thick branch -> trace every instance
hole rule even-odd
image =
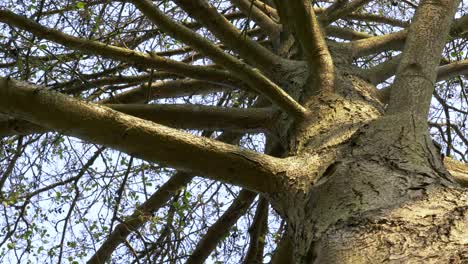
[[[333,61],[324,38],[321,28],[314,11],[309,1],[305,0],[294,0],[287,3],[282,2],[280,8],[284,8],[287,20],[293,31],[298,38],[308,62],[310,72],[315,82],[313,89],[314,91],[333,92],[334,88],[334,68]]]
[[[361,57],[380,52],[384,50],[402,50],[405,44],[406,38],[408,34],[408,30],[404,30],[397,32],[360,40],[354,41],[347,43],[340,44],[340,46],[343,46],[349,49],[353,57]],[[468,14],[458,19],[454,20],[453,24],[450,30],[452,37],[466,37],[468,29]]]
[[[458,61],[438,67],[437,72],[437,81],[441,81],[449,79],[460,75],[464,75],[468,74],[468,60],[461,60],[463,61]]]
[[[149,89],[146,84],[103,100],[98,102],[102,104],[128,104],[143,103],[158,99],[172,98],[202,94],[226,90],[226,86],[219,85],[197,80],[188,80],[184,79],[181,80],[158,82],[152,84]],[[0,116],[0,137],[16,135],[26,135],[34,133],[44,133],[49,131],[49,129],[40,126],[24,120],[22,120],[7,116]]]
[[[401,54],[395,57],[372,68],[368,70],[363,71],[369,80],[375,85],[380,83],[386,80],[395,74],[398,66],[401,59]],[[468,60],[462,60],[443,65],[437,68],[437,75],[436,82],[447,80],[454,77],[468,74]]]
[[[439,64],[442,50],[446,42],[455,11],[458,5],[459,1],[455,0],[444,0],[432,1],[426,0],[421,3],[415,15],[414,22],[411,24],[402,57],[401,61],[397,70],[395,81],[391,91],[389,106],[387,110],[388,114],[395,114],[403,112],[408,112],[415,116],[420,118],[420,122],[426,122],[426,120],[437,74],[436,68]]]
[[[378,64],[378,65],[367,70],[364,70],[363,73],[374,85],[376,85],[383,82],[389,78],[394,75],[401,60],[401,55],[398,55],[382,63]]]
[[[267,130],[273,120],[274,113],[271,108],[224,108],[212,106],[198,105],[169,105],[165,104],[161,105],[149,104],[151,105],[139,104],[114,104],[112,105],[106,105],[114,110],[174,128],[208,130],[221,130],[251,132],[259,132]]]
[[[238,147],[199,137],[134,117],[120,113],[109,108],[71,98],[58,93],[49,92],[44,89],[36,89],[30,85],[2,78],[0,82],[0,111],[29,121],[57,131],[89,141],[111,147],[133,155],[140,158],[183,170],[188,170],[215,180],[219,180],[263,192],[269,192],[275,190],[276,172],[287,167],[286,161],[265,155],[242,149]]]
[[[149,19],[163,30],[174,37],[192,46],[200,52],[205,54],[214,60],[217,64],[222,65],[237,75],[241,79],[245,81],[249,86],[263,94],[285,111],[296,118],[302,118],[307,114],[307,110],[298,103],[277,85],[267,78],[259,71],[240,61],[234,57],[226,53],[218,47],[182,25],[175,22],[158,9],[150,0],[134,0],[133,2]]]
[[[263,31],[267,33],[271,38],[271,39],[275,39],[279,37],[279,34],[281,30],[281,25],[276,23],[266,14],[255,5],[253,0],[231,0],[231,2],[239,8],[244,14],[250,18],[263,29]]]
[[[273,74],[276,66],[282,59],[259,44],[246,37],[242,37],[242,33],[227,20],[212,6],[205,0],[174,0],[178,5],[186,11],[189,15],[194,17],[203,24],[219,39],[228,47],[235,51],[246,61],[265,72]]]
[[[350,51],[350,55],[355,58],[361,57],[380,52],[383,50],[401,50],[404,46],[405,40],[407,35],[407,31],[403,30],[398,32],[387,34],[381,36],[377,36],[365,39],[358,40],[347,43],[339,44],[341,46],[348,48]]]

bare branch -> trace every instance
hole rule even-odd
[[[53,41],[68,47],[88,53],[131,63],[136,65],[163,70],[194,78],[206,80],[219,81],[233,79],[232,75],[228,74],[227,72],[210,67],[196,66],[183,63],[158,56],[154,54],[143,53],[128,49],[107,44],[92,40],[87,40],[72,36],[53,29],[45,27],[37,23],[22,16],[17,15],[10,11],[6,10],[0,10],[0,21],[33,33],[35,36]]]
[[[242,37],[242,33],[227,20],[213,7],[205,0],[173,0],[189,14],[205,25],[210,31],[228,47],[235,51],[245,60],[250,64],[269,74],[274,74],[277,66],[281,61],[281,57],[279,57],[262,46],[248,38]]]
[[[152,215],[164,205],[174,195],[176,191],[188,184],[191,180],[192,176],[186,173],[178,172],[168,181],[162,186],[146,201],[141,205],[136,208],[132,215],[127,217],[125,221],[117,225],[112,232],[102,244],[95,254],[89,259],[88,264],[98,264],[105,263],[110,257],[113,252],[117,247],[119,245],[124,242],[126,238],[130,233],[139,228],[145,223],[151,219]]]
[[[244,14],[252,19],[257,24],[273,39],[278,38],[281,31],[281,25],[274,22],[268,15],[258,8],[255,4],[255,0],[231,0],[231,2],[239,8]]]
[[[357,10],[368,3],[373,0],[354,0],[353,2],[347,3],[343,5],[338,8],[334,8],[333,4],[330,9],[325,10],[320,16],[320,21],[321,21],[323,25],[328,25],[339,19],[344,17],[349,14]],[[347,0],[345,1],[336,1],[336,3],[344,2],[348,2]]]
[[[354,40],[365,39],[373,37],[373,36],[366,33],[353,30],[348,28],[344,28],[332,26],[328,26],[327,28],[326,26],[326,34],[329,36],[337,37],[342,39],[349,40]]]
[[[115,110],[144,119],[175,128],[209,130],[221,130],[251,132],[261,132],[266,130],[273,121],[274,113],[271,108],[224,108],[212,106],[198,105],[171,105],[165,104],[161,105],[149,104],[151,105],[137,104],[115,104],[111,105],[105,105]]]
[[[397,32],[360,40],[354,41],[347,43],[340,44],[338,45],[349,49],[353,57],[361,57],[380,52],[384,50],[402,50],[405,44],[406,39],[408,32],[406,29],[401,31]],[[467,15],[455,20],[452,25],[450,29],[451,35],[453,37],[466,37],[468,29],[468,15]]]
[[[247,190],[242,190],[234,201],[231,205],[221,217],[209,228],[207,232],[199,242],[189,258],[185,264],[200,264],[205,263],[205,260],[216,247],[218,243],[224,236],[228,232],[230,227],[246,212],[257,195],[257,194]]]
[[[263,94],[285,111],[294,117],[301,119],[307,114],[307,110],[298,103],[277,85],[263,75],[261,72],[238,60],[234,57],[226,53],[222,50],[197,34],[188,29],[182,25],[175,22],[158,9],[150,0],[134,0],[133,3],[153,22],[166,32],[176,38],[192,46],[199,51],[205,54],[214,60],[217,64],[222,65],[237,75],[254,89]]]
[[[259,191],[266,192],[273,191],[275,187],[276,175],[277,169],[284,169],[288,167],[286,161],[250,151],[209,139],[199,137],[134,117],[117,112],[106,107],[84,102],[56,93],[49,92],[42,88],[37,89],[27,84],[5,79],[0,79],[0,111],[61,132],[65,134],[114,148],[146,160],[156,162],[183,170],[189,170],[212,179],[220,180]],[[213,167],[213,162],[219,166]]]
[[[354,58],[365,56],[372,54],[377,53],[383,50],[401,50],[404,46],[407,34],[407,30],[405,30],[394,33],[386,34],[381,36],[377,36],[365,39],[353,41],[352,42],[339,44],[337,45],[350,49],[350,55]]]
[[[370,22],[387,24],[392,26],[404,28],[409,27],[410,23],[406,21],[402,21],[397,19],[375,14],[358,12],[356,13],[347,14],[344,18],[347,19],[362,21]]]
[[[250,235],[249,248],[246,256],[243,262],[245,264],[258,264],[263,263],[263,257],[265,241],[265,236],[268,230],[268,210],[269,204],[265,197],[260,197],[253,222],[249,230]]]
[[[332,58],[329,51],[316,16],[314,11],[309,1],[305,0],[295,0],[285,3],[277,0],[279,8],[283,9],[287,18],[288,23],[291,27],[299,40],[303,51],[307,59],[312,78],[315,80],[312,89],[315,92],[333,92],[334,90],[335,71]]]
[[[125,221],[116,226],[95,254],[90,259],[87,263],[94,263],[98,264],[103,263],[109,258],[118,245],[124,242],[128,235],[142,227],[145,223],[151,220],[152,215],[158,211],[163,206],[173,197],[176,192],[188,184],[194,176],[184,172],[177,172],[146,201],[135,209],[131,216],[127,217]],[[242,134],[234,133],[224,133],[217,138],[221,142],[233,143],[238,142]]]
[[[460,75],[464,75],[468,74],[468,60],[461,60],[463,61],[459,61],[453,62],[449,64],[443,65],[438,67],[437,72],[437,81],[441,81],[449,79]]]

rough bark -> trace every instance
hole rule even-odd
[[[295,7],[304,7],[303,13],[286,7],[277,13],[283,21],[283,31],[275,47],[280,55],[291,58],[298,54],[305,57],[305,61],[284,62],[282,58],[276,65],[269,65],[277,57],[256,43],[236,38],[238,31],[205,1],[176,1],[190,14],[197,18],[220,39],[228,42],[242,56],[251,56],[255,50],[262,53],[261,60],[255,62],[263,73],[224,51],[180,24],[175,23],[148,1],[133,0],[136,6],[163,30],[189,44],[232,72],[199,66],[187,66],[146,54],[138,53],[92,41],[83,41],[42,27],[6,11],[0,11],[1,19],[55,41],[79,49],[89,48],[93,52],[124,61],[140,60],[157,68],[215,82],[207,91],[223,89],[227,86],[223,76],[237,76],[231,82],[240,82],[239,77],[254,89],[277,105],[262,111],[232,111],[229,121],[243,119],[247,113],[253,116],[242,128],[256,122],[280,109],[285,112],[275,117],[276,123],[265,125],[269,130],[269,147],[275,157],[250,151],[208,139],[204,139],[121,113],[105,107],[56,94],[5,78],[0,79],[0,110],[9,117],[14,116],[66,134],[115,148],[144,159],[195,173],[208,178],[234,184],[246,188],[219,224],[213,227],[188,260],[197,263],[204,261],[216,244],[210,240],[212,236],[219,238],[248,207],[259,192],[283,218],[289,225],[272,263],[345,263],[466,263],[468,256],[468,196],[466,190],[466,165],[442,157],[433,144],[428,132],[427,115],[441,55],[458,1],[421,1],[419,10],[408,29],[383,36],[369,37],[343,44],[327,42],[314,10],[307,1],[295,1]],[[403,49],[402,57],[368,71],[378,76],[364,76],[351,65],[351,57],[369,55],[385,49]],[[325,12],[321,22],[326,24],[345,16],[369,1],[354,0],[338,12],[332,8]],[[466,72],[466,61],[438,68],[441,79]],[[106,102],[145,101],[143,86]],[[384,98],[374,85],[396,72],[396,81]],[[118,105],[116,109],[131,113],[144,108]],[[133,229],[144,223],[137,210]],[[210,115],[222,114],[220,109],[203,107]],[[253,244],[250,259],[259,259],[257,246]],[[196,85],[199,81],[173,81],[172,85],[189,82]],[[160,122],[172,122],[150,117],[142,117]],[[129,227],[122,225],[125,235],[130,232]],[[278,8],[288,3],[275,1]],[[179,186],[188,180],[182,176]],[[323,93],[310,92],[316,87]],[[257,19],[266,19],[258,12]],[[113,251],[106,248],[106,257]],[[464,27],[456,23],[457,31]],[[208,13],[214,17],[204,17]]]

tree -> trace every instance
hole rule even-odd
[[[396,1],[370,0],[303,1],[233,0],[114,1],[64,2],[41,0],[20,5],[20,1],[5,1],[0,5],[2,72],[0,83],[1,132],[3,145],[0,187],[3,210],[1,256],[21,262],[26,256],[70,262],[86,259],[91,263],[142,261],[204,263],[208,257],[227,262],[261,263],[271,259],[271,263],[465,263],[468,259],[468,239],[467,144],[467,50],[468,18],[465,1],[447,0]],[[222,253],[217,245],[226,238],[230,247]],[[147,190],[159,184],[152,194]],[[244,222],[235,224],[244,215]],[[55,228],[55,237],[48,238]],[[207,191],[212,197],[205,201]]]

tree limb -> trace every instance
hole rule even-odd
[[[239,8],[245,15],[250,17],[257,24],[262,28],[264,32],[269,35],[272,40],[278,38],[281,31],[281,25],[276,23],[266,14],[261,10],[254,4],[254,0],[230,0],[233,4]]]
[[[262,71],[270,74],[274,74],[275,69],[282,59],[259,44],[246,37],[242,37],[242,33],[227,20],[212,6],[205,0],[175,0],[173,1],[186,11],[189,15],[194,17],[203,24],[219,39],[228,47],[237,52],[242,58]],[[139,0],[143,2],[148,0]]]
[[[320,15],[320,21],[321,21],[323,25],[328,25],[339,19],[344,17],[349,14],[350,14],[368,3],[373,0],[355,0],[350,3],[345,4],[339,8],[335,8],[327,9]],[[337,3],[340,2],[344,2],[342,1],[337,1]]]
[[[271,108],[223,108],[214,106],[196,105],[185,105],[151,104],[147,105],[143,104],[111,104],[106,106],[118,111],[124,113],[167,126],[175,128],[205,130],[221,130],[251,132],[258,132],[265,131],[273,121],[274,113]]]
[[[274,191],[276,182],[280,176],[276,174],[288,167],[288,163],[282,160],[209,139],[199,137],[121,113],[106,107],[77,100],[58,93],[49,92],[44,89],[37,89],[30,85],[3,78],[0,81],[0,111],[61,132],[65,134],[114,148],[146,160],[156,162],[183,170],[189,170],[212,179],[219,180],[262,192]],[[213,167],[213,162],[219,166]]]
[[[235,74],[241,79],[245,81],[249,86],[263,94],[289,114],[296,118],[300,119],[304,117],[308,111],[298,103],[277,85],[267,78],[259,71],[240,61],[234,57],[226,53],[222,50],[197,34],[177,23],[163,13],[149,0],[134,0],[133,2],[137,7],[142,12],[154,23],[167,33],[180,40],[192,46],[199,51],[205,54],[215,61],[217,64],[222,65]]]
[[[288,23],[297,37],[308,62],[309,70],[314,81],[312,89],[315,92],[333,92],[334,90],[335,71],[332,58],[324,38],[321,28],[314,11],[309,1],[305,0],[293,0],[286,3],[277,0],[279,6],[284,12],[287,18]]]
[[[233,76],[224,71],[210,67],[196,66],[172,60],[152,54],[144,53],[120,47],[110,45],[92,40],[86,40],[63,33],[60,31],[48,28],[24,17],[7,10],[0,10],[0,21],[30,32],[38,37],[50,40],[63,45],[67,47],[82,51],[86,53],[94,54],[109,58],[127,62],[145,67],[153,68],[175,73],[181,75],[203,80],[222,81],[233,79]]]
[[[250,236],[249,247],[245,258],[243,262],[245,264],[259,264],[263,263],[263,257],[266,234],[268,230],[268,210],[269,204],[265,197],[260,197],[257,207],[255,216],[252,224],[249,230]]]

